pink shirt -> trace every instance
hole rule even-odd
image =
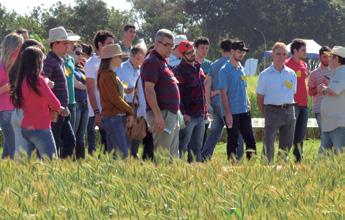
[[[51,120],[50,109],[57,111],[61,105],[59,101],[45,82],[44,78],[40,75],[39,77],[38,88],[41,94],[39,95],[30,88],[25,79],[23,82],[22,87],[23,103],[22,108],[24,113],[22,114],[24,115],[21,127],[24,128],[36,130],[42,130],[50,128]]]
[[[14,107],[10,101],[10,98],[9,91],[8,91],[1,94],[0,95],[0,111],[10,111],[14,110]],[[3,64],[4,63],[0,63],[0,87],[5,86],[9,81],[7,73]]]

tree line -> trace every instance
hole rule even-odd
[[[113,8],[109,8],[103,0],[76,0],[73,6],[58,2],[47,9],[36,7],[25,15],[21,15],[13,11],[8,11],[0,4],[0,38],[19,27],[24,27],[28,29],[32,37],[43,42],[48,38],[48,29],[62,25],[80,35],[84,41],[91,43],[94,33],[99,29],[108,29],[121,39],[122,28],[125,23],[134,23],[138,28],[137,38],[144,38],[147,44],[151,43],[154,35],[159,28],[166,28],[172,30],[177,34],[185,33],[190,40],[201,35],[208,36],[211,42],[210,58],[213,59],[219,56],[218,49],[220,40],[226,37],[237,37],[246,41],[252,50],[250,55],[260,58],[265,48],[269,49],[273,42],[280,40],[287,43],[296,37],[313,39],[323,45],[345,45],[345,0],[232,0],[228,1],[218,0],[128,0],[132,6],[131,11],[123,11]]]

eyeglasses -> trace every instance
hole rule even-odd
[[[167,48],[172,49],[174,48],[174,44],[168,43],[169,42],[165,43],[161,42],[163,41],[158,41],[159,43],[163,45],[163,46]]]

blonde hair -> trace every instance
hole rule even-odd
[[[285,43],[281,42],[277,42],[273,45],[272,50],[273,53],[277,48],[282,48],[286,50],[287,53],[287,45]]]
[[[17,48],[19,50],[22,45],[24,41],[23,37],[22,36],[15,33],[11,33],[11,34],[6,35],[1,45],[1,58],[0,58],[5,67],[6,71],[9,72],[10,68],[11,68],[15,61],[16,60],[12,60],[13,53],[14,53]]]

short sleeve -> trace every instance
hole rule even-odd
[[[262,72],[259,76],[257,88],[256,93],[261,95],[265,95],[266,86],[265,77],[263,73]]]
[[[339,73],[332,78],[330,83],[329,88],[332,90],[338,95],[344,91],[345,89],[345,79],[344,74],[339,74]]]
[[[219,89],[227,89],[227,80],[228,82],[227,77],[226,66],[224,66],[220,69],[219,74],[218,90]]]
[[[88,61],[85,65],[85,74],[86,78],[89,78],[96,79],[98,69],[97,71],[97,69],[91,59],[90,61]]]
[[[155,84],[159,81],[160,76],[163,71],[160,71],[160,68],[158,63],[153,60],[146,60],[148,61],[144,63],[142,67],[142,73],[141,71],[142,78],[144,82],[151,82]]]

